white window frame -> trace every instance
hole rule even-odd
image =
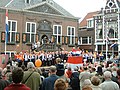
[[[26,31],[25,32],[29,34],[30,34],[30,43],[32,40],[31,39],[31,35],[34,34],[36,34],[36,23],[34,22],[30,22],[26,22]],[[29,23],[30,25],[30,32],[27,32],[27,24]],[[35,32],[32,32],[32,24],[35,24]],[[35,39],[34,37],[34,41],[35,43]]]
[[[94,26],[94,19],[92,18],[88,19],[87,20],[87,28],[93,28]]]
[[[92,45],[92,38],[93,37],[89,36],[87,38],[87,43],[85,44],[86,43],[83,44],[82,38],[83,39],[85,37],[80,37],[80,39],[81,43],[79,44],[84,45],[88,45]],[[89,38],[91,38],[91,42],[90,44]]]
[[[17,27],[17,21],[15,20],[9,20],[7,21],[11,23],[10,24],[9,27],[10,25],[9,33],[10,37],[9,35],[10,39],[9,43],[10,42],[12,42],[12,32],[15,32],[15,42],[16,40]],[[12,31],[12,22],[15,22],[16,24],[16,26],[15,31]],[[9,23],[8,23],[8,24],[9,24]]]
[[[61,38],[62,34],[62,25],[53,25],[53,35],[57,36],[57,40],[56,42],[58,45],[58,36],[60,36]],[[60,34],[58,33],[59,31],[58,32],[58,27],[61,27],[61,33]],[[54,27],[56,26],[57,28],[57,34],[54,33],[55,29]],[[62,37],[60,42],[61,44],[62,41]]]
[[[8,56],[9,57],[13,56],[11,55],[14,54],[16,53],[16,51],[6,51],[6,53]]]
[[[68,35],[70,37],[70,44],[75,44],[75,27],[71,26],[67,26],[67,37]],[[68,28],[72,29],[73,27],[74,29],[74,35],[72,35],[72,31],[70,32],[70,36],[68,33]],[[74,38],[74,39],[73,43],[71,39]]]

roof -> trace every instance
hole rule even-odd
[[[7,8],[12,9],[25,10],[28,8],[30,8],[28,10],[31,8],[39,6],[45,4],[49,5],[51,7],[57,11],[61,13],[61,15],[71,17],[75,17],[67,11],[55,2],[52,0],[43,0],[45,1],[41,0],[31,0],[30,4],[25,3],[25,0],[13,0],[7,7]],[[0,0],[0,7],[4,7],[12,0]]]
[[[84,27],[87,26],[87,19],[93,18],[94,15],[98,14],[99,11],[94,11],[96,12],[92,12],[88,13],[80,23],[80,27]]]

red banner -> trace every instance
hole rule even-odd
[[[75,64],[79,64],[83,63],[83,57],[81,56],[72,56],[68,57],[67,63]]]

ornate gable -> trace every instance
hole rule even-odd
[[[117,6],[117,4],[116,0],[108,0],[106,4],[105,9],[119,8]]]
[[[62,14],[47,4],[45,2],[45,4],[38,6],[28,9],[28,10],[38,12],[47,13],[51,14],[62,15]]]

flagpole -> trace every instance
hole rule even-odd
[[[7,32],[8,26],[8,9],[6,9],[6,18],[5,22],[7,25],[6,24],[5,35],[5,54],[6,56],[6,51],[7,47],[6,49],[8,37],[8,30]],[[6,7],[5,8],[9,7],[7,6],[9,5],[14,1],[12,0],[4,6]]]
[[[106,61],[108,61],[108,56],[107,51],[108,53],[108,38],[107,40],[108,36],[108,22],[107,22],[106,35]]]
[[[5,56],[6,54],[6,43],[7,45],[8,34],[7,36],[8,33],[6,29],[7,29],[7,25],[6,24],[5,35]],[[8,9],[6,9],[6,18],[5,23],[8,24]]]

